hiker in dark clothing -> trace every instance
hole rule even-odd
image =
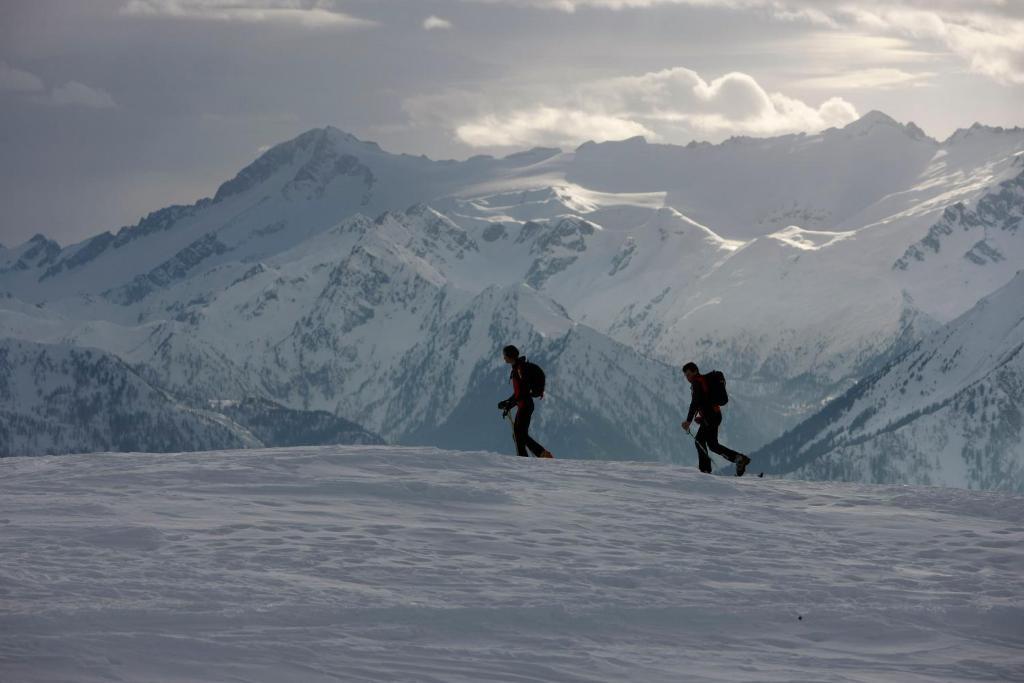
[[[518,456],[528,457],[527,448],[538,458],[553,458],[551,453],[528,435],[530,423],[535,406],[533,396],[543,396],[543,378],[540,386],[530,387],[530,374],[527,370],[527,360],[515,346],[508,345],[503,350],[504,361],[511,366],[510,381],[513,386],[513,394],[497,406],[507,414],[514,406],[516,410],[513,426],[513,432]]]
[[[718,442],[718,431],[722,421],[721,407],[713,402],[707,376],[701,375],[696,363],[690,362],[683,366],[683,372],[690,384],[692,397],[686,419],[682,424],[682,428],[689,433],[691,424],[695,417],[700,426],[694,438],[698,454],[699,470],[704,473],[712,473],[712,464],[708,453],[709,449],[736,464],[736,476],[743,476],[750,461],[749,457],[728,448]],[[718,372],[724,386],[724,377]]]

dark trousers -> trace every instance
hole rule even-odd
[[[718,442],[718,432],[723,418],[720,413],[715,412],[708,416],[704,416],[695,437],[695,442],[698,454],[699,470],[709,474],[712,470],[712,465],[708,450],[720,455],[731,462],[736,462],[740,459],[741,454],[724,446]]]
[[[534,408],[533,400],[519,403],[514,421],[514,437],[518,456],[524,457],[528,457],[527,448],[536,456],[538,456],[545,451],[544,447],[529,436],[529,428]]]

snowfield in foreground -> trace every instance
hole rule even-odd
[[[13,682],[341,681],[997,681],[1024,680],[1024,497],[974,491],[700,476],[696,470],[665,465],[533,459],[426,449],[356,446],[173,454],[110,454],[0,459],[0,680]]]

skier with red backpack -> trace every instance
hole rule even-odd
[[[683,373],[690,384],[692,397],[686,419],[682,424],[682,428],[689,433],[691,424],[695,418],[700,426],[694,438],[698,454],[699,470],[705,473],[711,473],[712,465],[708,450],[715,452],[736,465],[736,476],[742,476],[751,461],[749,457],[726,447],[718,442],[718,431],[722,421],[721,407],[728,402],[724,374],[718,370],[702,375],[695,363],[689,362],[683,366]]]
[[[498,404],[498,407],[506,418],[513,407],[517,408],[513,424],[513,433],[518,456],[528,457],[527,448],[538,458],[554,458],[551,453],[529,436],[529,426],[535,407],[533,398],[543,398],[545,387],[545,376],[543,370],[535,364],[528,362],[525,356],[521,356],[519,350],[514,346],[510,345],[503,348],[503,360],[511,366],[510,381],[513,386],[513,395]]]

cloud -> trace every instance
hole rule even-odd
[[[825,74],[803,78],[793,84],[801,87],[825,89],[833,91],[839,90],[860,89],[886,90],[901,87],[926,85],[929,80],[936,75],[931,72],[924,72],[912,73],[896,68],[884,68],[880,67]]]
[[[452,22],[436,16],[432,15],[423,21],[423,28],[426,30],[451,29],[453,26]]]
[[[867,5],[851,5],[840,10],[861,27],[883,32],[894,33],[918,40],[937,42],[967,62],[971,70],[1005,84],[1024,84],[1024,17],[983,12],[986,3],[978,3],[957,11],[939,9],[893,8],[872,3]]]
[[[521,147],[537,145],[572,146],[588,140],[622,139],[638,135],[675,142],[687,142],[692,139],[720,139],[734,135],[764,136],[806,131],[811,132],[852,122],[858,115],[854,105],[839,97],[831,97],[816,107],[782,93],[769,93],[750,75],[733,71],[709,82],[691,69],[680,67],[638,75],[601,79],[582,83],[567,91],[541,86],[530,88],[501,88],[486,92],[453,91],[410,99],[404,105],[414,124],[432,127],[439,125],[450,129],[456,139],[471,147]]]
[[[43,81],[32,73],[12,67],[5,62],[0,61],[0,91],[19,92],[35,92],[43,90],[45,87]]]
[[[81,106],[93,108],[112,108],[117,106],[109,92],[92,87],[76,81],[70,81],[47,92],[43,80],[31,73],[11,66],[5,62],[0,62],[0,92],[4,91],[24,94],[24,101],[61,106]]]
[[[804,131],[810,132],[848,123],[858,118],[854,106],[840,98],[834,97],[815,107],[781,93],[769,93],[750,75],[738,72],[729,73],[709,82],[692,70],[680,67],[634,76],[608,79],[584,85],[578,95],[592,106],[610,107],[620,115],[647,122],[658,121],[700,135],[716,137],[723,135],[773,135]]]
[[[76,81],[71,81],[54,88],[49,95],[49,103],[61,106],[80,106],[99,109],[116,107],[116,104],[110,94],[104,90],[92,87]]]
[[[373,26],[375,22],[358,18],[336,9],[334,3],[324,0],[313,2],[298,0],[130,0],[118,10],[124,16],[161,17],[226,22],[291,24],[309,28],[355,28]]]
[[[655,137],[655,133],[638,122],[618,117],[567,108],[541,106],[500,114],[488,114],[457,126],[455,130],[456,136],[463,142],[474,147],[572,146],[588,139],[600,141],[622,139],[640,135]]]
[[[1024,84],[1024,2],[1018,0],[659,0],[464,0],[470,2],[490,4],[507,4],[573,13],[583,8],[615,10],[639,9],[673,5],[712,8],[736,11],[757,10],[777,20],[805,22],[829,28],[839,33],[847,31],[866,31],[879,35],[898,35],[923,43],[933,43],[963,60],[971,71],[1008,85]]]
[[[469,0],[469,1],[487,4],[505,4],[532,7],[570,12],[574,12],[578,9],[591,7],[617,10],[635,8],[646,8],[661,5],[673,5],[671,4],[710,6],[723,6],[730,7],[740,5],[748,5],[754,3],[740,0]]]

